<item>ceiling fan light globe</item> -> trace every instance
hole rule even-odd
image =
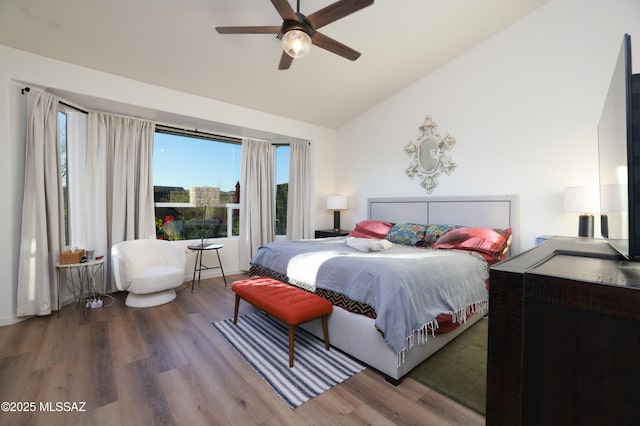
[[[310,36],[302,30],[290,30],[282,37],[282,43],[284,51],[290,56],[296,59],[306,56],[310,51],[312,43]]]

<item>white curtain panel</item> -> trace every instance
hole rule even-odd
[[[111,270],[110,247],[121,241],[136,239],[155,239],[155,222],[152,166],[153,144],[155,123],[148,121],[96,112],[89,112],[84,183],[86,200],[83,218],[87,239],[86,244],[96,249],[98,253],[104,253],[107,260],[105,270],[107,274],[107,291],[115,290]]]
[[[108,242],[107,217],[106,203],[109,195],[107,191],[107,141],[105,137],[100,137],[101,131],[97,120],[90,121],[93,113],[84,116],[85,126],[85,139],[76,144],[74,140],[68,141],[68,148],[69,156],[73,156],[77,149],[78,162],[77,173],[69,172],[69,186],[77,191],[70,191],[70,216],[72,225],[72,237],[74,245],[95,251],[96,256],[102,255],[108,257],[110,246]],[[82,120],[79,115],[76,120]],[[110,290],[109,284],[105,289]],[[68,115],[68,127],[70,117]]]
[[[287,239],[293,239],[312,238],[311,211],[311,184],[310,161],[310,142],[305,141],[303,142],[292,142],[290,145],[290,154],[289,177],[287,208]]]
[[[249,139],[242,139],[242,163],[240,201],[239,269],[248,270],[250,266],[250,260],[261,245],[275,240],[274,210],[275,200],[275,151],[270,142]]]
[[[53,307],[57,309],[57,282],[56,263],[63,245],[64,213],[58,134],[58,99],[50,94],[37,90],[31,90],[27,95],[27,129],[25,159],[24,193],[22,211],[22,222],[18,274],[17,303],[17,316],[44,315],[50,314]]]

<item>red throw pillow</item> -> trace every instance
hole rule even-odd
[[[450,231],[441,236],[432,247],[434,248],[467,250],[480,252],[488,255],[495,259],[498,259],[504,256],[509,247],[511,239],[511,228],[496,230],[497,229],[485,228],[462,227]]]
[[[356,224],[356,226],[354,230],[350,232],[349,236],[354,237],[360,238],[383,239],[385,238],[393,224],[386,222],[374,220],[365,220]]]

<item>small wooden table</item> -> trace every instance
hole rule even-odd
[[[95,276],[100,273],[103,288],[100,294],[104,293],[105,280],[104,279],[104,266],[105,258],[81,263],[64,264],[56,263],[56,267],[58,271],[58,284],[57,288],[58,298],[58,313],[60,310],[60,283],[61,281],[60,276],[62,272],[68,285],[71,289],[74,296],[74,300],[78,306],[85,299],[84,295],[90,285],[93,287],[93,294],[96,295],[95,288]]]
[[[198,282],[200,282],[201,272],[203,270],[216,269],[220,269],[222,273],[223,278],[226,288],[227,284],[226,279],[219,254],[219,250],[225,246],[221,244],[211,244],[203,243],[205,244],[190,245],[186,247],[191,250],[196,252],[196,258],[194,266],[194,270],[193,275],[191,292],[193,292],[194,288],[196,273],[198,274]],[[215,250],[218,260],[218,266],[209,266],[203,265],[202,261],[203,253],[210,250]]]

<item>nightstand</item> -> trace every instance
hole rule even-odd
[[[331,229],[327,230],[316,230],[315,233],[315,238],[325,238],[329,237],[346,236],[348,235],[350,231],[346,230],[341,230],[335,231]]]

